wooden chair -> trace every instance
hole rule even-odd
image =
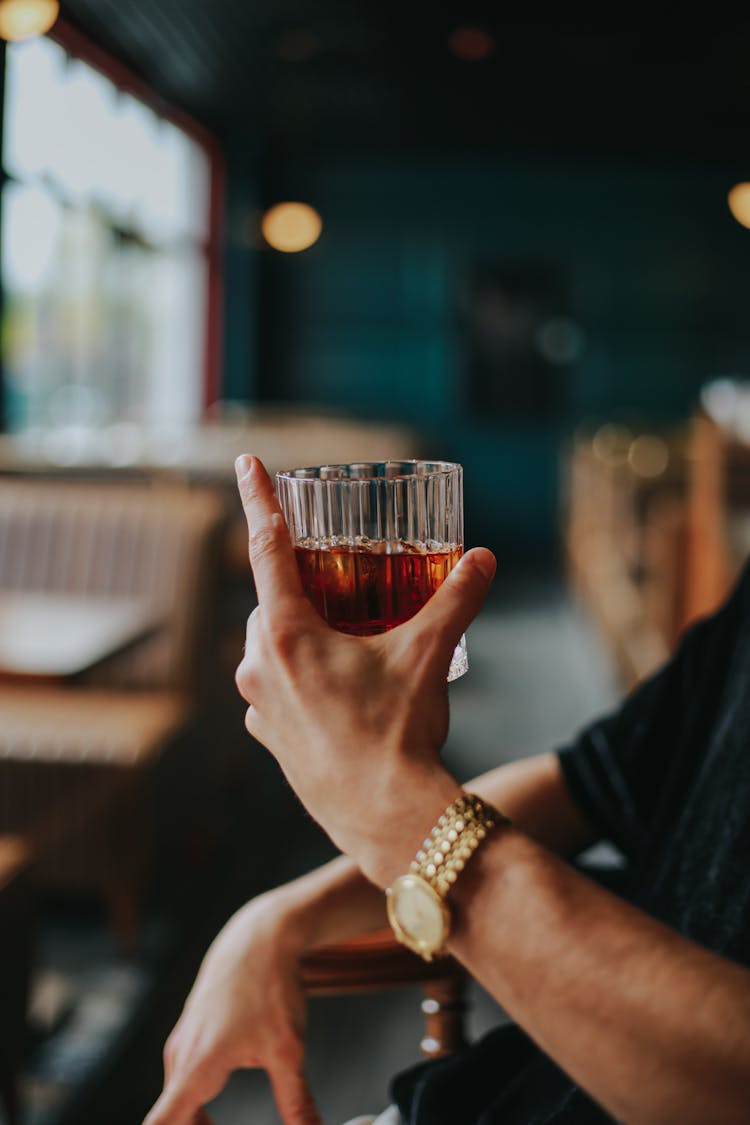
[[[664,661],[668,655],[677,609],[667,604],[672,596],[660,580],[653,564],[667,543],[661,534],[662,527],[670,526],[669,547],[679,545],[679,526],[674,529],[673,512],[680,512],[680,470],[676,457],[671,457],[661,472],[646,478],[636,473],[627,458],[633,443],[632,435],[615,427],[603,427],[596,437],[580,436],[570,451],[567,472],[567,504],[565,537],[569,578],[578,596],[590,607],[613,654],[624,685],[630,687]],[[601,432],[611,429],[611,441],[598,441]],[[660,570],[670,563],[662,557]]]
[[[686,426],[668,435],[641,435],[641,439],[661,441],[668,456],[660,472],[645,476],[634,471],[631,436],[621,435],[617,446],[618,427],[604,427],[611,441],[605,449],[597,447],[597,438],[582,436],[573,444],[568,462],[568,492],[566,542],[570,577],[574,588],[594,610],[628,687],[664,660],[685,628],[698,618],[714,611],[725,598],[750,548],[750,444],[702,411]]]
[[[425,1019],[425,1027],[420,1049],[425,1057],[433,1059],[455,1052],[465,1045],[464,1026],[466,975],[461,966],[450,956],[427,963],[395,941],[390,930],[382,930],[333,945],[320,947],[307,953],[302,960],[302,980],[308,995],[354,994],[421,984],[423,995],[421,1009]]]
[[[201,665],[214,589],[223,507],[213,494],[183,487],[1,480],[0,485],[0,588],[67,594],[134,594],[147,598],[167,624],[156,635],[80,682],[61,686],[0,684],[0,832],[21,832],[34,838],[60,807],[64,812],[65,833],[39,849],[39,880],[45,887],[95,889],[103,893],[123,945],[133,945],[137,926],[140,894],[149,856],[149,842],[155,822],[154,770],[170,749],[184,753],[186,736],[200,707]],[[175,808],[199,802],[199,794],[187,791],[189,769],[172,771],[171,787],[159,806],[159,821],[175,815]],[[92,792],[101,803],[92,809]]]

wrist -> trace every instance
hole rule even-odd
[[[427,833],[408,870],[394,881],[387,891],[387,911],[389,921],[397,939],[427,961],[444,953],[454,925],[454,899],[450,895],[460,884],[466,870],[494,832],[510,823],[504,815],[476,795],[464,791],[444,809],[429,833]]]
[[[416,852],[444,809],[461,794],[461,787],[452,775],[440,765],[428,769],[420,768],[400,772],[385,796],[373,809],[372,831],[362,840],[361,854],[355,857],[366,877],[377,886],[384,890],[400,875],[407,871]]]
[[[487,886],[491,885],[494,898],[506,893],[509,886],[517,883],[524,885],[530,883],[528,872],[524,870],[524,855],[527,850],[528,838],[510,823],[499,832],[495,832],[477,852],[452,890],[453,924],[448,946],[449,951],[457,956],[471,940],[471,931],[477,920],[482,917],[482,910],[478,906],[485,898]]]

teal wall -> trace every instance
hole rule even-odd
[[[738,177],[729,169],[629,167],[456,159],[341,160],[268,168],[259,192],[265,205],[283,198],[303,198],[319,208],[325,224],[320,243],[298,256],[257,250],[261,292],[247,290],[248,321],[242,323],[240,295],[233,293],[234,314],[228,317],[228,340],[259,330],[263,345],[256,368],[246,372],[248,393],[271,399],[294,399],[348,410],[365,417],[392,418],[420,426],[434,455],[460,459],[466,467],[467,539],[490,542],[503,555],[541,554],[555,550],[559,452],[563,436],[582,418],[626,417],[647,424],[673,420],[691,410],[699,384],[712,374],[747,370],[750,358],[750,323],[746,312],[750,280],[750,233],[737,226],[726,208],[726,191]],[[506,417],[471,417],[463,397],[459,302],[468,275],[480,263],[543,267],[561,277],[571,312],[585,333],[585,351],[568,380],[564,406],[554,420],[521,423]],[[236,367],[232,376],[235,395],[242,379]]]

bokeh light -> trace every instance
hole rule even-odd
[[[319,239],[322,229],[322,220],[317,211],[309,205],[301,202],[282,202],[272,207],[265,213],[261,225],[262,234],[268,244],[275,249],[285,253],[293,253],[302,251],[313,245]]]
[[[668,467],[670,457],[667,443],[658,435],[644,434],[634,439],[628,452],[628,462],[635,475],[645,478],[655,478],[661,476]]]
[[[592,442],[593,451],[595,456],[610,467],[615,467],[626,464],[633,436],[628,427],[611,423],[607,423],[601,426],[594,435]]]
[[[59,0],[0,0],[0,37],[8,41],[20,41],[44,34],[54,25],[59,13]]]
[[[743,182],[735,185],[728,193],[728,204],[731,212],[736,221],[745,227],[750,229],[750,182]]]

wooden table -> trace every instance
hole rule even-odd
[[[46,681],[69,681],[157,632],[163,623],[145,599],[129,596],[75,596],[0,590],[0,679]]]

